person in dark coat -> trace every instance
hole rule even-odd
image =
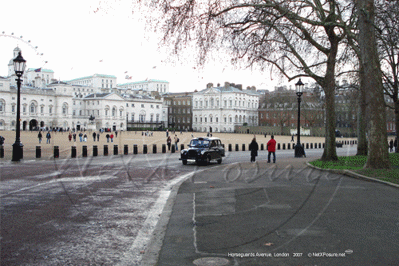
[[[256,160],[256,156],[258,155],[258,151],[259,147],[257,141],[256,143],[256,139],[255,136],[249,146],[249,150],[251,151],[251,162],[255,162]]]
[[[93,135],[93,140],[95,143],[96,139],[96,135],[97,136],[96,132],[93,132],[92,137]]]
[[[389,143],[390,152],[393,152],[394,144],[394,142],[392,138]]]
[[[397,138],[395,138],[394,144],[395,150],[395,152],[398,152],[397,147],[398,149],[398,143]]]

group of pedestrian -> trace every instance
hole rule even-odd
[[[178,151],[178,144],[180,140],[179,139],[176,133],[174,137],[174,142],[175,150]],[[171,150],[172,140],[171,136],[168,136],[166,142],[168,147],[168,151],[170,151]]]
[[[46,144],[50,144],[51,142],[51,134],[49,130],[46,134]],[[39,145],[42,142],[43,136],[42,132],[40,131],[39,131],[38,135]]]
[[[276,161],[276,157],[275,153],[276,147],[276,142],[273,135],[271,135],[271,139],[267,142],[268,160],[267,162],[270,163],[271,161],[271,155],[273,155],[273,163],[277,162]],[[250,161],[253,162],[257,161],[256,160],[256,156],[258,156],[259,145],[258,144],[256,141],[256,140],[255,136],[249,146],[251,157]]]
[[[106,134],[107,143],[109,143],[109,141],[113,142],[114,136],[114,134],[112,133],[110,134]]]

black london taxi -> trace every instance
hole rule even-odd
[[[220,139],[216,137],[199,137],[197,138],[193,138],[190,142],[188,148],[181,151],[181,156],[178,160],[182,160],[183,165],[186,165],[188,160],[194,160],[198,164],[203,164],[208,165],[212,161],[217,161],[218,165],[222,163],[222,159],[225,155],[225,150],[222,144]]]

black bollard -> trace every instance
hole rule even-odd
[[[98,146],[97,145],[93,145],[93,157],[98,156]]]
[[[280,150],[281,148],[280,143],[277,144],[277,149]]]
[[[59,146],[54,146],[54,158],[59,158]]]
[[[118,155],[118,145],[114,145],[113,151],[114,150],[113,154],[116,155]]]
[[[137,144],[134,144],[133,147],[133,154],[138,154],[138,148]]]
[[[36,146],[36,158],[41,158],[41,146]],[[4,149],[3,151],[3,157],[0,158],[3,158],[4,156]]]
[[[108,145],[104,145],[103,151],[103,155],[106,156],[108,156]]]
[[[287,145],[287,150],[290,150],[291,148],[291,144],[289,142]]]
[[[147,154],[148,150],[147,151],[147,146],[145,143],[143,146],[143,154]]]
[[[235,147],[235,151],[239,151],[239,144],[236,144]]]
[[[286,148],[286,146],[284,142],[282,145],[282,149],[285,150]]]
[[[184,149],[184,144],[181,144],[180,147],[180,151]]]
[[[245,151],[245,144],[242,144],[242,151]]]
[[[264,144],[262,142],[260,148],[262,150],[264,150]]]
[[[171,147],[171,153],[175,153],[175,145],[172,144]]]
[[[71,158],[76,158],[77,154],[76,151],[76,146],[71,146]]]
[[[153,144],[153,154],[156,154],[157,152],[157,148],[156,144]]]
[[[124,147],[124,155],[128,155],[128,145],[125,144]]]
[[[166,144],[162,144],[162,153],[166,153]]]
[[[232,150],[232,144],[228,144],[228,151],[231,152]]]
[[[82,157],[87,157],[87,147],[88,146],[84,145],[82,147]]]

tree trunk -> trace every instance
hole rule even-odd
[[[335,99],[335,67],[339,41],[338,41],[332,28],[326,31],[328,33],[331,46],[330,48],[330,52],[328,55],[326,67],[326,72],[323,86],[322,86],[325,92],[326,116],[326,129],[325,146],[323,154],[320,160],[327,161],[335,161],[339,159],[336,152],[336,138],[335,134],[336,124]]]
[[[399,102],[397,99],[395,103],[395,125],[396,135],[396,139],[399,140],[398,135],[399,137]],[[396,148],[396,153],[399,153],[399,144],[397,144],[398,146]]]
[[[367,111],[370,115],[368,131],[368,156],[365,168],[379,169],[380,168],[390,168],[388,149],[386,123],[386,114],[383,90],[382,76],[379,59],[377,52],[374,23],[374,0],[357,0],[356,2],[359,12],[359,22],[358,20],[360,54],[361,58],[360,62],[364,71],[364,75],[367,79],[364,85],[364,89],[366,94]]]
[[[357,155],[367,155],[367,144],[366,133],[367,123],[366,112],[365,87],[366,80],[364,74],[364,72],[362,68],[362,65],[360,65],[359,73],[360,79],[360,84],[358,100],[358,119],[357,132],[358,138]]]

